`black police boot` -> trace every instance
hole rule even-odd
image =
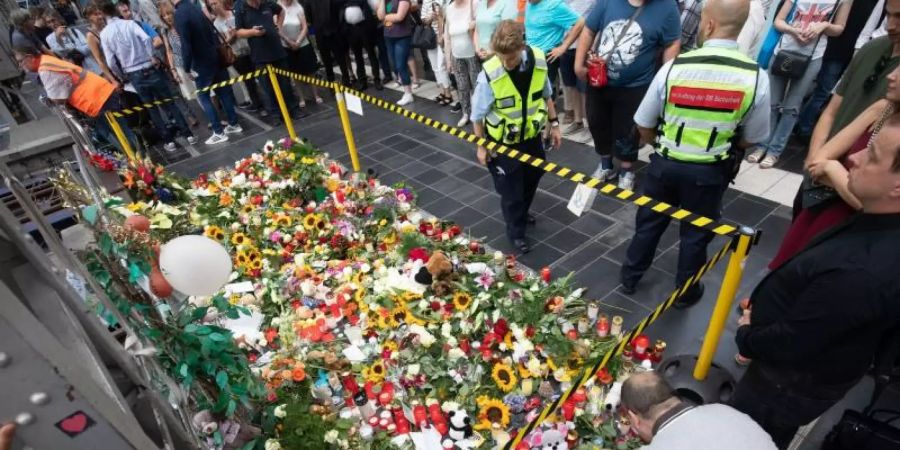
[[[686,309],[698,303],[702,298],[705,291],[705,287],[703,282],[698,282],[685,293],[686,294],[674,302],[673,307],[677,309]]]

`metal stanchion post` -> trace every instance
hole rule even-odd
[[[267,68],[270,81],[277,100],[289,135],[292,140],[296,140],[297,138],[288,109],[281,91],[277,76],[274,71],[274,67],[271,65],[267,65]]]
[[[736,245],[729,259],[727,267],[714,309],[697,360],[692,376],[699,381],[703,381],[707,377],[723,331],[732,309],[733,302],[742,278],[744,267],[744,262],[748,254],[755,232],[751,229],[742,227],[738,236]]]
[[[346,107],[345,98],[340,85],[334,82],[335,96],[343,129],[347,143],[348,148],[351,158],[352,165],[354,172],[360,172],[361,170],[356,146],[351,127],[348,111]]]
[[[712,363],[721,337],[729,317],[733,302],[742,278],[745,259],[751,246],[755,243],[757,232],[749,227],[740,227],[730,246],[730,255],[727,267],[717,299],[699,355],[690,354],[676,355],[663,361],[656,370],[664,376],[675,391],[681,396],[698,404],[727,402],[731,397],[736,384],[734,376],[725,368]]]
[[[118,122],[111,112],[106,112],[105,115],[108,122],[122,148],[129,160],[135,160],[135,154],[123,132]]]

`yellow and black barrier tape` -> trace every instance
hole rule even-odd
[[[573,394],[582,387],[601,370],[605,367],[612,358],[621,354],[625,346],[642,333],[666,311],[681,297],[719,262],[735,248],[738,237],[734,237],[721,249],[716,253],[691,277],[679,288],[674,290],[666,300],[661,303],[632,329],[621,337],[614,349],[606,353],[602,359],[598,360],[596,364],[584,372],[581,377],[576,379],[572,386],[551,403],[545,407],[537,417],[519,430],[515,437],[507,443],[503,450],[509,450],[514,449],[535,429],[556,411]]]
[[[233,78],[217,83],[212,84],[204,88],[194,91],[194,95],[227,86],[261,76],[268,72],[267,68],[261,68]],[[117,118],[131,115],[144,110],[161,106],[164,104],[175,101],[182,96],[175,96],[166,99],[158,100],[140,105],[122,109],[111,113]]]
[[[440,122],[404,108],[393,103],[335,83],[308,76],[298,74],[282,69],[275,69],[276,74],[283,75],[307,83],[330,88],[353,94],[369,103],[457,137],[470,143],[480,145],[494,152],[541,169],[547,172],[594,189],[607,196],[630,202],[638,206],[650,208],[658,213],[667,215],[681,222],[686,222],[719,235],[730,236],[736,234],[738,227],[734,225],[720,222],[715,220],[626,189],[622,189],[615,185],[545,160],[521,153],[517,150],[484,138],[480,138],[466,131]]]

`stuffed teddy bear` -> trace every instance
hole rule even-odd
[[[435,294],[439,296],[449,294],[452,290],[452,282],[458,278],[453,271],[453,264],[444,252],[439,251],[435,251],[430,257],[424,267],[420,268],[419,272],[414,277],[418,283],[426,285],[431,285]]]
[[[540,450],[568,450],[569,448],[566,438],[566,434],[557,429],[551,429],[543,433]]]
[[[472,437],[474,433],[470,418],[464,409],[450,410],[448,414],[449,419],[448,423],[449,427],[448,435],[454,442],[463,440]]]

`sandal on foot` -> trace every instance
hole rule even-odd
[[[315,100],[316,104],[322,104],[324,101],[322,97],[316,96]]]

